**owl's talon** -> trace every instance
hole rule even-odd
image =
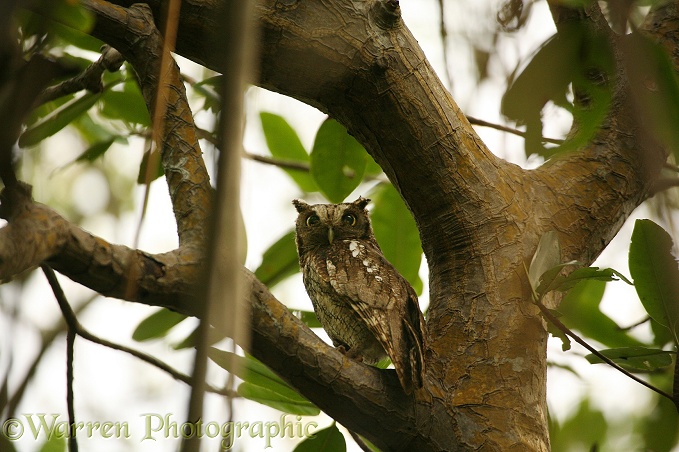
[[[363,362],[363,358],[358,349],[354,348],[347,350],[344,345],[340,345],[337,349],[346,357],[359,362]]]

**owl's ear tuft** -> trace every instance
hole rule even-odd
[[[352,203],[352,205],[357,207],[361,209],[365,209],[365,207],[370,203],[371,199],[360,197],[357,200]]]
[[[292,202],[298,212],[301,213],[309,210],[311,206],[307,203],[304,201],[300,199],[294,199]]]

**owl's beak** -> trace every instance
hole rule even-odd
[[[334,231],[332,226],[329,226],[328,231],[328,238],[329,244],[332,244],[334,239]]]

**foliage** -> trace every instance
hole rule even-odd
[[[679,274],[671,235],[650,220],[637,221],[629,249],[629,270],[642,307],[648,314],[652,338],[639,338],[599,309],[607,284],[632,284],[617,270],[581,266],[576,262],[561,262],[557,234],[547,234],[527,271],[537,301],[554,291],[563,292],[563,300],[554,313],[563,324],[602,347],[601,353],[630,371],[644,374],[654,385],[670,392],[677,365],[676,348],[679,343]],[[592,139],[610,108],[611,94],[609,84],[591,82],[593,68],[604,79],[611,78],[613,53],[602,37],[578,26],[562,29],[542,45],[522,68],[511,73],[501,109],[507,118],[526,126],[526,153],[550,157],[556,152],[574,152]],[[386,256],[421,295],[425,286],[419,274],[423,254],[416,225],[395,187],[381,177],[381,170],[361,146],[338,122],[328,117],[316,132],[312,148],[306,150],[297,132],[283,116],[264,111],[259,114],[263,136],[272,158],[277,160],[303,196],[330,202],[343,202],[354,193],[368,193],[373,200],[372,213],[375,234]],[[103,76],[103,92],[68,94],[36,106],[17,145],[27,154],[34,153],[37,168],[42,147],[49,138],[64,133],[76,134],[83,144],[68,167],[75,172],[98,167],[113,186],[121,187],[106,209],[117,216],[129,207],[134,178],[123,178],[106,158],[115,146],[149,134],[150,119],[131,68],[124,65],[120,71]],[[652,84],[657,90],[640,89],[633,92],[643,117],[648,121],[656,137],[679,157],[679,86],[666,53],[636,32],[623,39],[632,57],[627,62],[634,87]],[[19,17],[22,47],[27,53],[42,52],[82,70],[97,59],[92,55],[102,44],[85,33],[93,26],[91,15],[71,1],[53,1],[52,22],[24,10]],[[212,348],[209,357],[222,370],[240,378],[237,395],[291,414],[316,415],[320,410],[254,358]],[[585,397],[574,413],[562,422],[550,422],[553,450],[589,449],[610,443],[617,426]],[[677,442],[677,414],[673,404],[659,397],[649,415],[629,420],[649,450],[670,450]],[[254,274],[271,289],[299,272],[292,228],[270,244]],[[551,103],[568,111],[580,128],[557,148],[546,148],[542,135],[545,108]],[[137,325],[132,337],[138,342],[167,341],[167,336],[185,320],[184,316],[162,308]],[[195,114],[213,114],[219,111],[218,87],[221,79],[208,72],[203,80],[189,84],[191,95],[203,102]],[[346,450],[345,439],[334,423],[298,445],[295,450]],[[294,311],[308,327],[320,327],[312,311]],[[42,450],[63,450],[64,441],[46,443]],[[646,75],[635,68],[653,68],[652,80],[639,81]],[[191,346],[191,336],[175,345],[177,349]],[[592,364],[601,363],[601,358],[591,354],[584,358]],[[569,340],[562,332],[553,330],[569,347]],[[145,174],[146,157],[140,163],[139,175]]]
[[[590,339],[611,347],[585,356],[590,364],[602,364],[609,360],[630,373],[653,374],[661,392],[678,407],[675,375],[679,373],[677,362],[677,342],[676,327],[679,323],[679,265],[672,254],[673,244],[671,237],[659,226],[650,220],[636,220],[629,252],[629,267],[641,304],[652,319],[673,338],[672,350],[664,350],[666,335],[656,335],[654,341],[642,342],[632,337],[609,317],[602,313],[598,307],[603,295],[603,284],[609,281],[621,280],[629,284],[633,284],[617,270],[592,267],[573,268],[578,262],[559,263],[561,253],[557,234],[551,231],[543,236],[528,271],[536,302],[544,312],[548,312],[542,305],[543,298],[551,291],[567,292],[554,316],[546,314],[550,323],[550,332],[562,340],[564,352],[570,348],[570,337],[575,337],[567,327],[577,330]],[[608,422],[601,413],[590,409],[588,399],[583,399],[580,410],[562,426],[551,424],[553,446],[565,450],[580,442],[586,446],[595,447],[606,439],[605,434]],[[673,419],[669,424],[677,426],[676,408],[668,416]],[[572,429],[582,429],[583,431],[567,433]]]

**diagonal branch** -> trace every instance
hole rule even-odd
[[[105,70],[112,72],[118,71],[124,60],[121,54],[117,51],[109,46],[104,46],[101,57],[95,62],[91,64],[83,71],[74,77],[70,78],[55,85],[50,86],[43,91],[38,99],[37,103],[45,103],[63,96],[85,90],[95,93],[103,92],[103,86],[101,78]]]
[[[53,270],[47,265],[41,265],[42,269],[46,276],[56,298],[65,321],[70,332],[88,341],[108,348],[126,353],[140,360],[165,372],[175,379],[189,385],[191,384],[191,377],[180,372],[170,366],[164,362],[152,356],[134,349],[103,339],[93,334],[83,327],[77,318],[76,312],[71,307]],[[207,384],[207,390],[213,393],[225,395],[229,397],[238,397],[238,394],[233,391],[217,388],[211,385]]]
[[[245,299],[251,305],[252,343],[249,351],[340,423],[386,449],[397,448],[404,444],[428,444],[423,432],[417,430],[415,416],[431,416],[436,410],[428,405],[414,406],[413,400],[405,396],[393,370],[381,370],[355,362],[326,344],[272,295],[266,286],[256,279],[250,271],[243,269]],[[0,279],[8,279],[13,275],[46,262],[56,270],[73,280],[106,296],[171,309],[189,316],[198,316],[202,310],[192,298],[204,267],[202,254],[180,249],[162,254],[150,254],[113,244],[90,234],[69,222],[45,205],[31,202],[25,199],[24,216],[19,224],[15,219],[0,231]],[[40,252],[19,260],[25,268],[18,268],[15,257],[24,255],[13,247],[6,247],[15,240],[28,250],[35,245]],[[9,196],[6,188],[3,196]]]

